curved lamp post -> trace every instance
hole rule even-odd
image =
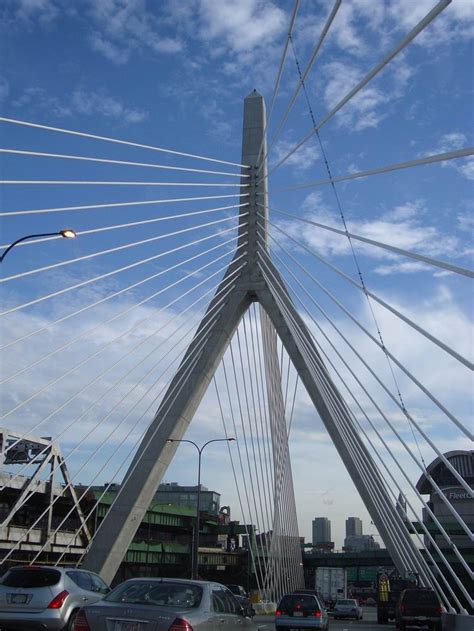
[[[201,479],[201,465],[202,453],[206,446],[215,442],[231,442],[237,440],[232,437],[230,438],[217,439],[209,440],[200,447],[193,440],[181,439],[168,439],[167,443],[188,443],[194,446],[198,452],[198,472],[196,520],[194,531],[192,555],[192,560],[191,579],[198,579],[198,568],[199,562],[198,558],[199,540],[200,512]]]
[[[15,241],[5,249],[5,250],[0,256],[0,263],[2,262],[8,252],[16,245],[22,241],[35,238],[55,236],[61,236],[65,238],[74,238],[77,236],[75,231],[72,229],[63,229],[58,232],[44,233],[35,234],[23,236]]]

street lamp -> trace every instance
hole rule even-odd
[[[74,238],[77,236],[75,231],[72,229],[63,229],[58,232],[44,233],[28,235],[22,237],[18,239],[8,246],[0,257],[0,263],[2,262],[8,252],[16,245],[22,241],[35,238],[55,236],[60,236],[66,238]]]
[[[198,451],[198,473],[197,496],[196,504],[197,502],[196,519],[193,540],[191,578],[196,580],[198,577],[198,560],[199,538],[200,514],[201,477],[201,465],[202,453],[205,447],[210,444],[216,442],[231,442],[237,440],[231,436],[231,438],[215,439],[209,440],[200,447],[193,440],[181,439],[168,439],[167,443],[188,443],[193,445]]]

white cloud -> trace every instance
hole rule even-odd
[[[69,117],[77,115],[100,115],[127,123],[135,123],[143,121],[148,115],[147,111],[126,107],[122,102],[108,94],[106,90],[94,91],[88,91],[78,87],[71,95],[60,97],[49,94],[44,88],[32,87],[26,89],[20,97],[13,102],[13,106],[21,108],[28,107],[44,111],[55,117]]]
[[[386,116],[386,112],[380,108],[389,101],[389,95],[377,88],[369,85],[356,95],[337,115],[336,119],[339,124],[357,131],[376,126]],[[327,77],[327,81],[324,91],[324,100],[329,110],[336,105],[361,78],[361,73],[354,66],[338,61],[333,61],[326,65],[324,70]]]
[[[474,33],[474,4],[468,0],[461,0],[450,3],[432,23],[429,27],[414,40],[417,45],[429,48],[439,47],[440,45],[470,39]],[[410,0],[393,0],[387,7],[387,16],[393,19],[404,30],[412,29],[434,6],[433,0],[421,0],[415,3]]]
[[[314,144],[314,140],[303,145],[286,160],[285,164],[294,168],[298,172],[306,171],[315,165],[320,156],[319,151]],[[275,164],[285,157],[290,150],[295,146],[295,143],[287,140],[281,140],[276,143],[273,152],[273,161]]]
[[[464,133],[456,132],[452,132],[442,135],[436,147],[431,153],[440,153],[444,152],[453,151],[461,148],[466,145],[467,139]]]
[[[403,33],[407,33],[426,16],[435,5],[434,0],[420,0],[416,2],[409,0],[392,0],[384,2],[374,2],[370,0],[347,0],[342,5],[334,22],[333,31],[330,35],[338,46],[345,52],[355,56],[360,56],[374,49],[380,51],[393,43],[394,37],[400,38]],[[463,40],[470,40],[474,31],[474,5],[468,0],[455,0],[437,16],[433,22],[413,40],[415,45],[430,48]]]
[[[43,88],[38,87],[29,87],[24,90],[23,94],[12,102],[12,106],[21,108],[26,107],[30,108],[32,107],[46,111],[55,117],[68,117],[72,115],[72,111],[70,105],[63,99],[50,94]]]
[[[418,262],[412,261],[414,262],[393,263],[395,264],[384,265],[378,266],[374,268],[374,272],[378,274],[383,276],[388,275],[395,273],[399,273],[410,274],[415,272],[419,272],[426,271],[430,272],[433,270],[428,265]]]
[[[103,55],[107,59],[118,65],[123,65],[129,60],[131,52],[130,49],[125,49],[104,38],[99,32],[93,31],[90,36],[90,41],[92,48]]]
[[[474,157],[472,156],[463,161],[460,165],[455,165],[459,173],[464,177],[469,180],[474,180]]]
[[[82,114],[91,115],[95,113],[103,114],[103,116],[131,123],[142,122],[147,116],[147,112],[142,110],[127,108],[118,100],[110,96],[105,91],[95,92],[90,92],[80,89],[76,89],[72,95],[71,103],[74,110]]]
[[[460,229],[467,231],[472,234],[474,230],[474,216],[472,213],[466,214],[460,213],[457,218]]]
[[[428,155],[452,151],[468,146],[468,140],[465,134],[457,131],[452,131],[441,136],[435,148],[429,150]],[[441,163],[443,167],[448,167],[454,169],[463,177],[469,180],[474,180],[474,156],[470,156],[463,159],[458,159],[449,161],[445,161]]]
[[[236,4],[233,0],[222,0],[217,3],[212,0],[200,0],[199,7],[200,25],[200,35],[206,42],[219,42],[218,46],[224,46],[234,53],[241,53],[259,48],[263,49],[282,33],[286,25],[286,13],[274,3],[268,0],[242,0]]]
[[[58,18],[60,12],[60,8],[54,0],[18,0],[16,10],[16,17],[23,21],[32,23],[39,21],[40,24],[44,25],[48,25]]]
[[[183,42],[177,36],[173,37],[164,34],[164,25],[166,20],[160,20],[154,12],[147,10],[147,4],[145,0],[101,0],[101,2],[91,2],[89,6],[89,15],[94,26],[90,39],[93,49],[100,53],[110,61],[119,65],[127,62],[133,52],[147,49],[156,53],[173,54],[181,52],[183,48]]]
[[[451,256],[459,256],[460,243],[456,237],[443,234],[436,226],[427,224],[426,220],[427,210],[421,200],[397,206],[376,219],[351,219],[348,223],[348,229],[355,234],[405,249],[422,253],[428,256],[446,255]],[[282,228],[292,236],[323,256],[345,256],[351,254],[350,244],[345,236],[336,234],[308,225],[301,231],[301,222],[285,221],[278,222]],[[385,250],[354,241],[355,252],[371,258],[390,260],[393,264],[375,267],[374,271],[382,275],[399,272],[410,273],[434,270],[428,266],[401,259],[396,255]],[[302,206],[306,211],[305,218],[341,229],[341,222],[326,208],[320,191],[308,194]],[[278,231],[274,236],[280,241],[284,238]]]

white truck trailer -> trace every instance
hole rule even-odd
[[[316,567],[315,582],[315,588],[324,599],[329,608],[334,605],[335,601],[339,598],[345,598],[347,594],[347,576],[345,568],[333,567]]]

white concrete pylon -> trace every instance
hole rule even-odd
[[[97,532],[83,566],[96,571],[108,582],[113,579],[171,461],[179,443],[166,443],[169,438],[182,439],[239,324],[250,304],[255,300],[261,304],[282,342],[310,397],[395,563],[401,572],[408,570],[422,572],[420,556],[390,498],[371,456],[357,433],[352,438],[352,449],[347,445],[340,423],[341,418],[352,425],[348,408],[325,367],[310,334],[298,313],[267,251],[267,245],[259,226],[265,226],[267,214],[267,178],[257,177],[259,169],[258,156],[265,156],[265,108],[263,97],[255,91],[244,100],[242,164],[250,165],[241,171],[250,177],[242,178],[242,183],[250,186],[242,189],[242,202],[248,202],[249,217],[240,218],[239,245],[245,243],[246,265],[236,277],[235,283],[217,317],[215,307],[218,295],[240,263],[233,260],[192,341],[128,470],[116,499]],[[309,349],[313,357],[317,357],[324,373],[324,379],[332,401],[337,403],[339,419],[334,418],[333,407],[328,407],[327,398],[314,379],[305,349]],[[267,283],[261,270],[262,262],[275,283]],[[368,477],[361,476],[359,456],[364,464]],[[296,322],[301,339],[296,341],[293,331]],[[202,347],[202,331],[206,331],[206,342]],[[264,219],[257,217],[262,211],[258,201],[264,208]],[[267,168],[266,162],[262,168],[265,176]],[[354,443],[358,457],[354,459]]]

